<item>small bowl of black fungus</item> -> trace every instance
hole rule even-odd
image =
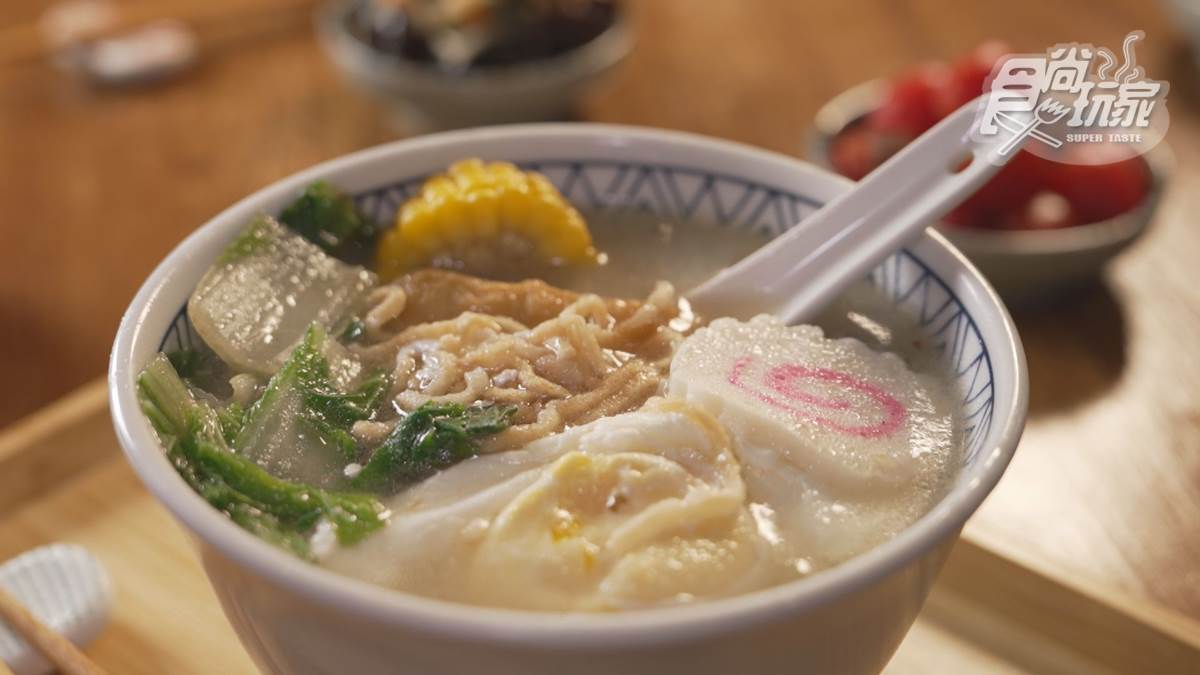
[[[330,57],[350,80],[390,107],[408,129],[443,129],[503,123],[569,118],[583,89],[624,59],[631,46],[631,33],[619,0],[362,0],[333,3],[318,15],[318,38]]]

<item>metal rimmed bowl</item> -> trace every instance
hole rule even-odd
[[[1058,229],[1032,230],[989,230],[959,227],[942,223],[937,228],[978,267],[1010,306],[1025,307],[1045,304],[1086,286],[1098,277],[1108,262],[1136,241],[1146,230],[1160,202],[1173,162],[1169,149],[1162,145],[1145,157],[1152,177],[1147,195],[1137,207],[1110,219]],[[833,98],[818,111],[807,144],[807,158],[822,167],[833,170],[830,154],[832,143],[844,129],[863,120],[882,100],[887,84],[882,80],[874,80],[854,87]]]

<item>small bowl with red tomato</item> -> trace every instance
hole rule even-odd
[[[1163,146],[1148,155],[1129,158],[1108,143],[1066,145],[1060,152],[1075,154],[1060,162],[1022,151],[981,189],[944,218],[936,227],[975,263],[1010,305],[1038,304],[1087,285],[1100,275],[1106,263],[1144,232],[1155,211],[1166,181],[1169,153]],[[922,64],[892,79],[866,82],[834,98],[818,112],[809,150],[812,160],[857,181],[949,113],[979,95],[995,62],[1009,51],[1002,43],[988,42],[953,63]]]

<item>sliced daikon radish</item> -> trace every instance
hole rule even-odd
[[[275,372],[314,321],[332,330],[363,305],[365,295],[376,283],[375,275],[360,267],[345,264],[324,253],[320,248],[268,217],[262,217],[251,224],[230,244],[201,280],[188,303],[189,317],[201,337],[222,359],[237,368],[265,375]]]

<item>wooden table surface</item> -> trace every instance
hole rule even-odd
[[[1200,211],[1200,94],[1183,41],[1157,5],[1140,0],[1005,0],[984,5],[951,1],[802,3],[789,0],[639,0],[633,11],[640,40],[626,65],[582,103],[582,119],[676,128],[728,138],[788,153],[799,153],[805,129],[821,103],[848,86],[926,59],[953,57],[988,37],[1004,38],[1021,51],[1037,51],[1062,40],[1117,45],[1129,29],[1142,28],[1148,37],[1138,56],[1152,78],[1171,80],[1169,141],[1177,157],[1177,173],[1150,234],[1119,260],[1097,287],[1056,311],[1018,316],[1032,378],[1032,412],[1024,442],[1000,487],[969,526],[976,537],[1091,582],[1119,587],[1200,619],[1200,350],[1200,287],[1194,271],[1200,256],[1200,234],[1193,220]],[[190,74],[160,87],[121,91],[89,89],[36,60],[0,63],[0,372],[0,422],[14,419],[102,373],[119,314],[151,267],[193,228],[243,195],[309,164],[400,136],[379,109],[345,86],[315,46],[304,10],[287,12],[270,21],[245,19],[255,0],[212,0],[228,7],[230,19],[206,23],[203,63]],[[27,30],[45,4],[36,0],[0,2],[0,30]],[[183,0],[163,0],[164,14]]]

